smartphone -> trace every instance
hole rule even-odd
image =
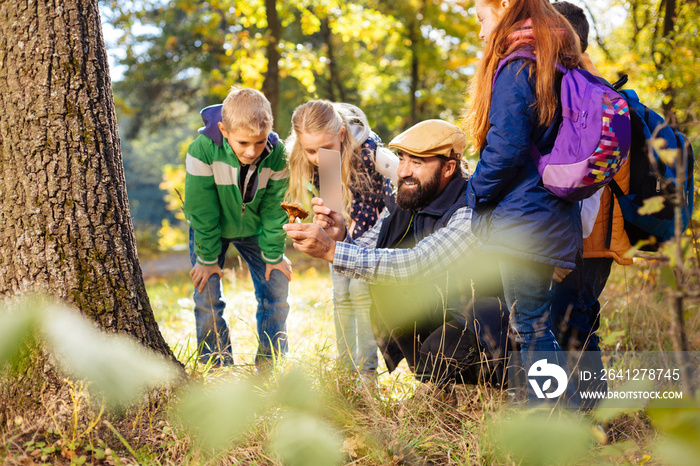
[[[337,212],[342,213],[343,208],[342,199],[341,155],[339,151],[320,148],[318,156],[319,164],[319,174],[320,196],[324,200],[324,205]]]

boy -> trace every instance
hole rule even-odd
[[[285,354],[288,348],[286,329],[288,284],[291,277],[291,264],[284,255],[285,233],[282,227],[287,221],[287,214],[280,206],[288,186],[287,155],[283,144],[272,130],[272,116],[270,104],[263,94],[255,90],[232,88],[222,105],[206,107],[201,113],[205,126],[198,131],[202,134],[189,146],[186,161],[185,213],[190,226],[189,245],[192,267],[190,274],[194,284],[195,313],[199,361],[204,364],[211,359],[214,366],[233,365],[229,330],[223,315],[225,304],[222,295],[221,281],[226,251],[232,243],[249,266],[258,305],[256,316],[259,344],[255,362],[259,371],[267,370],[272,360],[272,353]]]
[[[583,259],[576,269],[560,282],[555,284],[552,289],[552,328],[562,349],[572,351],[586,351],[585,363],[595,373],[601,374],[603,367],[599,344],[599,337],[595,333],[599,326],[599,316],[601,308],[599,299],[609,276],[613,260],[622,265],[632,265],[632,260],[623,255],[631,246],[629,239],[624,230],[624,220],[618,203],[616,203],[610,220],[610,204],[613,200],[610,188],[606,186],[597,195],[583,201],[584,223],[590,225],[583,230],[591,232],[583,238]],[[601,77],[586,52],[588,43],[589,23],[582,8],[565,1],[553,3],[554,8],[567,19],[581,40],[583,68],[597,76]],[[626,193],[629,188],[630,164],[628,160],[613,178]],[[580,381],[578,390],[604,392],[608,390],[605,381]],[[580,404],[583,409],[592,408],[596,403],[595,399],[582,399]]]

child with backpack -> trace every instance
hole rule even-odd
[[[192,267],[190,274],[194,284],[194,298],[199,362],[211,362],[215,367],[234,364],[228,326],[223,316],[225,304],[222,294],[221,278],[227,249],[232,244],[249,266],[258,305],[256,316],[259,344],[255,362],[259,373],[268,372],[276,355],[284,355],[288,349],[286,322],[289,310],[287,298],[292,265],[285,256],[285,233],[282,227],[287,221],[287,215],[280,205],[288,186],[287,154],[284,145],[272,130],[272,114],[269,102],[263,94],[253,89],[233,87],[223,103],[205,108],[201,113],[205,126],[199,130],[200,136],[191,143],[187,151],[184,212],[190,225],[190,252]]]
[[[474,150],[480,150],[480,159],[468,183],[467,202],[473,210],[472,229],[482,242],[485,250],[497,253],[506,302],[511,311],[511,327],[521,348],[520,352],[526,375],[536,371],[534,355],[566,369],[566,362],[550,326],[550,286],[555,266],[564,269],[573,269],[582,246],[581,218],[578,203],[564,200],[546,189],[530,152],[531,143],[544,155],[551,150],[562,119],[559,98],[557,62],[563,57],[569,57],[564,64],[569,69],[580,64],[580,48],[577,37],[569,24],[546,2],[539,0],[476,0],[476,13],[481,26],[480,36],[485,42],[483,57],[471,82],[470,105],[465,122]],[[519,49],[534,47],[536,61],[526,58],[517,58],[508,62],[493,81],[501,59]],[[534,402],[541,398],[528,385],[530,401]],[[574,405],[578,402],[570,389],[569,400]]]
[[[312,100],[296,108],[292,117],[292,132],[286,144],[290,147],[290,188],[287,196],[288,200],[299,202],[309,199],[309,186],[313,185],[318,190],[318,150],[322,148],[339,151],[341,155],[343,213],[348,225],[348,234],[355,240],[375,224],[385,205],[385,198],[391,195],[391,187],[388,180],[378,172],[375,162],[377,150],[381,142],[378,136],[371,131],[365,115],[359,108],[345,103],[334,103],[323,100]],[[368,375],[374,374],[378,363],[377,348],[370,321],[371,300],[367,283],[336,272],[331,268],[333,287],[334,318],[340,365],[346,369],[359,370],[361,374]]]
[[[664,122],[657,114],[648,109],[641,110],[636,95],[621,91],[628,100],[631,112],[631,154],[609,184],[600,189],[598,196],[583,200],[584,224],[591,223],[589,228],[584,227],[583,252],[583,259],[572,272],[552,288],[552,327],[559,343],[564,350],[587,352],[584,363],[589,371],[600,374],[603,369],[597,332],[601,307],[599,299],[608,279],[613,261],[621,265],[631,265],[634,261],[626,254],[636,242],[653,236],[654,231],[644,231],[630,223],[631,217],[638,217],[637,211],[645,195],[643,191],[651,172],[648,161],[647,142],[651,137],[651,130],[644,134],[644,122],[639,116],[644,113],[649,122],[657,116],[655,126]],[[600,76],[586,52],[589,23],[582,8],[565,1],[553,3],[554,8],[567,19],[580,39],[584,67],[593,74]],[[660,226],[656,231],[658,242],[669,239],[661,233],[672,227],[673,216],[663,212],[641,217],[657,217],[654,222],[647,219],[640,220],[639,225],[652,224]],[[578,387],[579,391],[607,392],[607,383],[603,380],[581,380]],[[674,130],[665,127],[656,137],[670,133],[669,147],[681,147],[683,143],[675,142]],[[593,397],[581,400],[583,409],[593,408],[597,399]],[[621,203],[631,197],[638,203],[623,212]],[[692,187],[692,150],[689,165],[689,180]],[[661,194],[654,185],[652,196]],[[688,212],[692,211],[692,193],[689,202]],[[665,171],[659,162],[660,175]],[[633,232],[631,239],[628,230]]]
[[[610,186],[605,186],[593,197],[583,201],[584,223],[588,224],[583,242],[583,258],[574,270],[561,281],[552,287],[552,327],[559,343],[565,351],[588,351],[585,359],[586,369],[598,374],[603,370],[598,337],[596,333],[599,326],[600,296],[609,276],[613,260],[622,265],[631,265],[633,260],[624,255],[632,247],[624,228],[624,220],[617,204],[610,217],[611,200]],[[589,29],[588,21],[583,10],[578,6],[562,1],[553,4],[554,8],[569,21],[580,40],[584,67],[593,74],[600,76],[586,52]],[[604,380],[579,381],[578,390],[583,391],[607,392],[607,385]],[[614,178],[626,192],[629,188],[629,157]],[[592,408],[596,402],[595,398],[581,399],[581,407],[585,409]],[[609,231],[611,241],[605,243]]]

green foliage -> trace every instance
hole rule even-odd
[[[210,387],[199,385],[191,386],[183,396],[176,413],[190,428],[206,450],[220,450],[227,447],[230,443],[235,442],[253,426],[257,415],[266,408],[267,402],[259,394],[255,386],[248,380],[233,382],[227,381],[216,384]]]
[[[680,403],[683,407],[679,407],[679,401],[674,401],[672,405],[668,400],[659,400],[649,405],[647,412],[653,423],[663,434],[655,443],[655,453],[659,458],[663,458],[665,464],[676,465],[684,465],[696,463],[700,454],[700,404],[695,400],[684,400]]]
[[[352,102],[364,109],[381,136],[387,138],[408,126],[412,120],[440,117],[455,121],[460,115],[466,78],[471,74],[481,43],[477,36],[475,19],[457,2],[450,0],[383,2],[368,0],[348,3],[335,0],[306,0],[302,2],[276,2],[282,28],[279,68],[281,100],[276,128],[282,136],[287,135],[292,109],[311,97]],[[267,20],[262,0],[247,1],[227,0],[201,2],[195,6],[183,0],[157,1],[121,3],[113,2],[102,11],[107,21],[122,33],[119,44],[126,54],[119,63],[127,68],[116,91],[135,121],[162,121],[167,117],[159,112],[162,105],[178,101],[195,111],[205,104],[220,102],[232,84],[261,89],[267,66]],[[411,109],[411,93],[415,95],[417,106]],[[412,73],[413,62],[418,63],[417,73]]]
[[[561,465],[578,463],[589,452],[594,442],[591,430],[581,419],[564,411],[551,412],[547,410],[535,410],[517,413],[505,413],[500,416],[491,424],[490,435],[501,453],[504,460],[509,459],[526,465]]]
[[[262,396],[260,387],[250,380],[224,381],[209,385],[196,385],[189,388],[174,413],[197,438],[205,453],[209,452],[217,454],[229,449],[253,430],[257,421],[268,416],[280,418],[270,435],[269,447],[274,454],[279,456],[286,465],[330,465],[339,463],[342,440],[337,430],[325,421],[319,418],[321,401],[318,393],[313,387],[309,378],[297,368],[293,368],[282,376],[269,396]]]
[[[0,369],[7,363],[14,363],[20,354],[22,345],[26,343],[32,335],[32,331],[36,324],[36,319],[35,306],[26,301],[24,301],[0,313]]]
[[[271,443],[271,448],[280,458],[285,465],[296,466],[328,466],[340,464],[341,455],[342,439],[335,430],[327,423],[312,415],[301,412],[290,412],[284,415],[276,430]]]
[[[621,414],[633,414],[640,411],[639,405],[639,401],[631,397],[624,397],[622,398],[612,398],[603,400],[597,405],[593,414],[594,418],[602,422],[608,422],[616,418]],[[651,391],[654,387],[654,383],[649,380],[632,380],[615,390],[621,392],[634,392]]]
[[[87,380],[89,389],[110,406],[122,408],[135,401],[147,388],[171,382],[178,372],[172,365],[126,336],[104,334],[76,311],[60,304],[49,304],[48,298],[31,298],[18,303],[13,310],[0,313],[0,327],[3,332],[8,331],[0,347],[0,367],[16,358],[22,348],[32,337],[37,338],[54,357],[66,374],[77,380]]]
[[[173,365],[126,336],[107,334],[98,330],[95,326],[74,310],[61,306],[53,306],[44,311],[42,318],[44,334],[49,347],[61,366],[72,378],[90,380],[89,389],[104,397],[108,404],[115,406],[126,406],[138,398],[147,388],[168,383],[176,377],[177,372]]]
[[[648,215],[656,213],[661,211],[664,207],[664,196],[656,196],[645,199],[643,205],[639,208],[638,213],[641,215]]]

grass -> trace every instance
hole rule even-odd
[[[194,365],[195,343],[192,286],[186,270],[146,281],[154,313],[164,336],[179,360],[186,364],[188,376],[204,394],[226,389],[261,404],[247,429],[237,439],[214,450],[202,446],[201,437],[180,417],[173,415],[188,398],[188,391],[180,388],[151,391],[126,411],[103,411],[102,404],[79,382],[65,383],[55,390],[39,389],[45,396],[37,409],[12,409],[13,419],[0,419],[3,464],[330,464],[323,462],[302,461],[305,442],[319,450],[326,444],[339,452],[341,464],[369,465],[418,464],[553,464],[550,455],[541,458],[503,444],[509,432],[524,440],[533,434],[544,446],[538,450],[564,455],[556,464],[637,464],[663,462],[654,445],[668,434],[655,427],[645,411],[620,412],[607,426],[607,436],[599,433],[595,417],[579,413],[562,415],[557,433],[543,430],[557,414],[549,413],[546,426],[531,414],[524,415],[508,407],[506,393],[487,387],[473,386],[457,387],[453,399],[444,399],[430,387],[417,383],[404,365],[390,375],[382,365],[375,385],[334,367],[336,349],[332,316],[332,289],[327,263],[306,258],[291,250],[294,274],[290,287],[288,328],[290,352],[277,373],[267,380],[255,375],[253,360],[257,346],[255,326],[256,303],[247,269],[233,256],[225,272],[224,288],[236,366],[227,370]],[[655,350],[671,348],[669,313],[660,268],[644,263],[624,269],[616,265],[602,298],[603,307],[600,332],[604,350],[618,349]],[[687,328],[691,350],[699,349],[697,302],[687,305]],[[215,428],[222,429],[235,417],[221,404],[206,410],[222,416]],[[0,392],[0,403],[19,403],[23,398],[6,383]],[[291,440],[280,433],[279,425],[295,432]],[[577,445],[584,448],[578,458],[567,457]]]

